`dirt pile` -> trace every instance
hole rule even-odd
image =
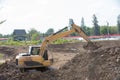
[[[3,54],[4,54],[4,58],[8,58],[12,57],[12,58],[16,56],[18,54],[22,52],[26,52],[28,50],[28,46],[0,46],[0,53]]]
[[[89,50],[94,50],[99,48],[103,46],[96,42],[89,42],[83,45],[83,47],[84,49]]]
[[[111,47],[103,49],[99,49],[94,51],[89,51],[83,54],[80,54],[78,55],[68,63],[61,68],[61,76],[62,80],[120,80],[120,46],[115,46],[117,47]]]
[[[58,78],[57,77],[59,72],[57,71],[59,70],[48,70],[44,72],[38,71],[25,72],[23,73],[17,68],[14,61],[9,61],[5,63],[4,62],[1,66],[0,64],[0,80],[58,80]]]
[[[0,66],[0,80],[9,80],[9,78],[13,78],[13,77],[17,76],[17,73],[18,75],[20,71],[19,70],[18,68],[17,70],[15,63],[12,61],[8,61],[10,62],[6,62],[1,65]]]

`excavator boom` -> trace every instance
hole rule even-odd
[[[54,34],[47,37],[45,39],[41,45],[40,50],[40,55],[43,56],[44,55],[44,51],[45,51],[48,44],[58,39],[73,33],[76,32],[77,33],[88,42],[91,43],[92,43],[88,37],[82,29],[78,26],[74,24],[73,19],[71,25],[72,26],[70,30],[63,32],[62,32],[65,28],[66,30],[66,27],[59,31],[55,33]]]

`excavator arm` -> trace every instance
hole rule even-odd
[[[73,23],[75,22],[72,22],[71,26],[73,27],[69,30],[64,32],[60,32],[63,30],[56,32],[58,33],[54,33],[54,34],[47,37],[45,39],[42,43],[40,49],[40,55],[43,56],[45,51],[48,44],[58,39],[73,33],[76,32],[88,42],[91,42],[83,30],[78,26]]]
[[[45,39],[41,45],[40,50],[40,55],[43,56],[45,51],[48,44],[58,39],[70,34],[76,31],[73,29],[69,30],[71,31],[62,32],[57,34],[54,34],[46,38]]]

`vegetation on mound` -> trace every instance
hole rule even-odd
[[[27,46],[32,45],[38,45],[42,43],[42,41],[41,40],[33,41],[14,41],[10,40],[5,42],[0,42],[0,45],[3,46],[24,46],[29,45]],[[75,42],[79,42],[79,40],[71,40],[63,39],[59,39],[51,43],[54,44],[61,44]]]

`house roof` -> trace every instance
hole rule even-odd
[[[26,31],[23,29],[15,29],[13,33],[13,35],[26,35]]]

